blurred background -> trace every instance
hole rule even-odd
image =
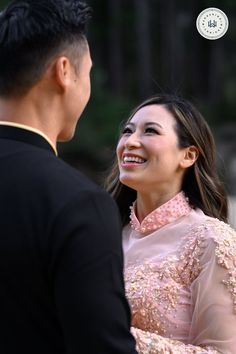
[[[236,0],[190,0],[86,0],[93,9],[93,17],[90,22],[88,35],[93,63],[93,67],[91,75],[92,87],[91,99],[78,124],[75,136],[71,142],[64,144],[59,144],[59,155],[70,164],[86,173],[96,182],[101,184],[111,164],[121,122],[127,118],[131,110],[145,98],[159,92],[163,92],[180,94],[194,103],[202,112],[212,129],[216,139],[218,150],[219,169],[225,181],[231,205],[231,222],[236,225],[236,118]],[[199,13],[207,7],[216,7],[225,12],[229,21],[229,28],[227,32],[222,38],[215,40],[207,40],[200,35],[196,28],[196,20]],[[9,1],[0,0],[1,10]]]

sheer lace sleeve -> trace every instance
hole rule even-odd
[[[163,337],[155,333],[145,331],[133,327],[132,331],[136,339],[137,345],[137,349],[140,354],[163,354],[204,353],[214,354],[218,353],[225,354],[236,354],[236,232],[224,223],[213,219],[195,229],[194,231],[199,239],[202,251],[200,258],[195,260],[199,264],[201,271],[191,284],[191,296],[193,307],[193,312],[189,337],[188,344]]]

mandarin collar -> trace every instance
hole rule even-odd
[[[56,155],[58,155],[57,154],[54,148],[50,142],[41,134],[40,134],[36,131],[31,130],[26,128],[19,127],[14,125],[10,125],[6,124],[0,124],[0,138],[21,141],[28,144],[34,145],[52,152]]]
[[[136,200],[130,208],[131,209],[130,218],[130,224],[132,229],[143,235],[148,234],[176,220],[182,216],[188,215],[191,212],[192,208],[189,203],[188,199],[185,195],[183,191],[181,191],[174,197],[167,202],[156,209],[149,214],[143,219],[141,223],[139,221],[135,213]]]

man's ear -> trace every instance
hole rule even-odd
[[[71,81],[71,73],[72,67],[70,62],[68,58],[64,56],[60,57],[55,61],[55,78],[57,83],[61,89],[65,90],[67,88]]]
[[[193,146],[190,146],[184,149],[184,154],[183,158],[180,162],[180,166],[183,168],[187,168],[193,165],[197,159],[199,155],[199,151],[198,151],[197,147]]]

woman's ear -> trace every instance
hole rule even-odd
[[[180,166],[183,168],[187,168],[193,165],[197,159],[199,155],[199,151],[198,151],[197,147],[196,147],[192,145],[184,149],[184,154],[183,158],[180,162]]]

